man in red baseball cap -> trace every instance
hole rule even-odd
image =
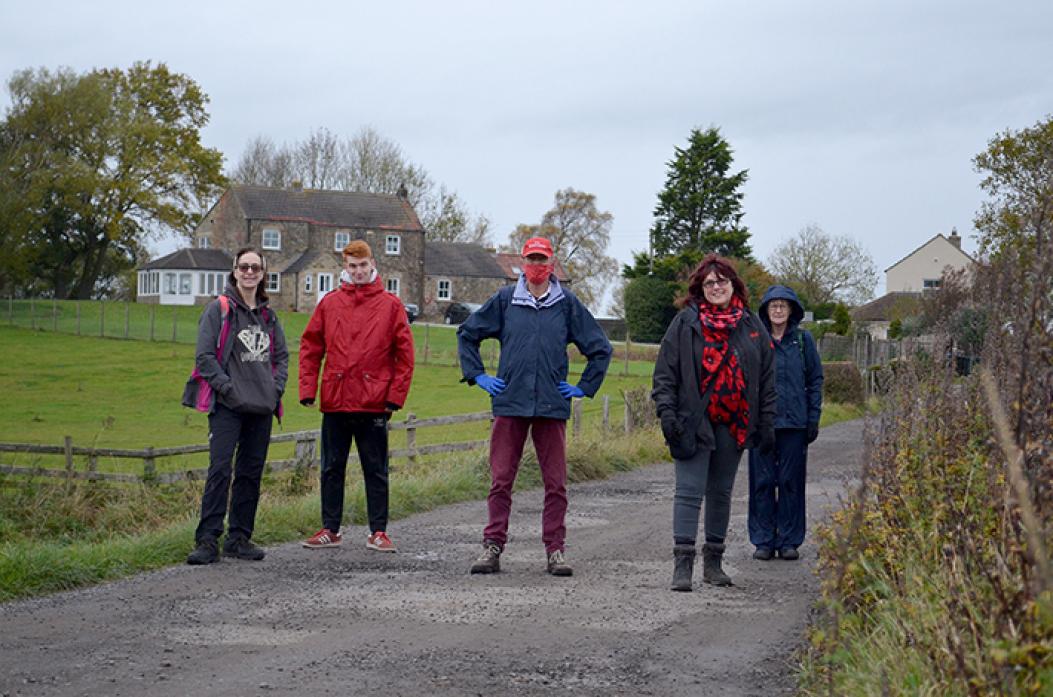
[[[545,491],[542,518],[542,540],[545,546],[548,574],[570,577],[572,570],[565,558],[566,468],[565,424],[570,415],[571,398],[593,397],[602,384],[610,359],[612,348],[599,324],[570,290],[562,287],[554,274],[553,251],[550,241],[539,236],[527,240],[522,249],[522,273],[516,284],[503,287],[461,325],[458,331],[458,349],[464,382],[481,387],[491,395],[493,419],[490,447],[491,486],[488,498],[488,523],[483,532],[483,551],[471,567],[471,573],[494,573],[500,570],[499,560],[507,539],[513,488],[527,434],[531,435],[539,461]],[[487,375],[479,351],[480,342],[489,337],[502,342],[497,376]],[[588,361],[577,385],[568,384],[567,345],[573,343]]]

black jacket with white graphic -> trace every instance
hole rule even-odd
[[[230,315],[230,326],[222,356],[217,357],[217,345],[223,322],[221,306],[217,299],[208,304],[200,317],[196,353],[196,364],[199,371],[217,393],[219,403],[237,412],[266,414],[276,411],[285,387],[288,374],[288,352],[283,331],[274,311],[266,308],[266,302],[262,302],[254,309],[248,308],[235,287],[228,285],[223,293],[229,299]]]

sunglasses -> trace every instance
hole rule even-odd
[[[260,264],[252,263],[253,264],[245,263],[241,263],[236,266],[237,270],[241,271],[242,273],[246,273],[250,272],[257,273],[261,271],[262,267]]]

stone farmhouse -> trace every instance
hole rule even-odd
[[[386,289],[420,309],[422,320],[441,322],[446,309],[454,302],[482,303],[502,286],[519,279],[519,254],[505,254],[473,243],[425,242],[425,232],[406,196],[322,190],[237,185],[229,187],[209,210],[192,233],[193,246],[148,262],[138,269],[138,302],[166,304],[204,304],[222,292],[236,249],[252,245],[262,250],[268,265],[265,283],[273,308],[310,313],[322,296],[338,287],[344,246],[353,239],[363,239],[370,245]],[[556,273],[562,283],[571,282],[557,260]]]

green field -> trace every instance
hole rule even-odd
[[[208,422],[204,415],[180,406],[181,391],[193,364],[193,346],[188,344],[97,338],[0,326],[0,353],[6,357],[0,368],[0,388],[7,397],[0,406],[0,441],[61,446],[64,436],[71,436],[75,446],[136,449],[205,443]],[[396,420],[412,412],[419,418],[486,411],[490,405],[486,393],[461,383],[459,369],[447,365],[423,364],[419,358],[407,404]],[[611,373],[596,399],[583,401],[585,422],[602,419],[602,398],[609,395],[612,420],[619,420],[623,412],[622,390],[649,384],[650,362],[633,361],[629,377]],[[296,403],[298,352],[294,352],[290,361],[289,392],[285,400],[286,416],[276,432],[318,429],[321,414]],[[486,438],[489,427],[486,421],[461,425],[420,429],[416,437],[419,444]],[[2,453],[0,463],[23,466],[61,467],[61,457]],[[157,471],[175,471],[207,466],[207,457],[203,454],[159,459]],[[455,338],[452,327],[428,327],[429,345],[437,345],[454,354]],[[99,471],[141,471],[141,461],[101,458],[98,464]],[[292,444],[279,444],[270,452],[273,459],[292,457]],[[394,434],[393,448],[404,445],[405,432]],[[572,373],[580,372],[584,363],[572,363]]]

